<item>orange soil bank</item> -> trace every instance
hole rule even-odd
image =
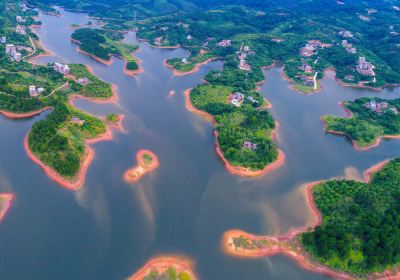
[[[85,51],[81,50],[79,46],[82,43],[79,41],[71,38],[71,41],[77,44],[78,45],[76,49],[79,52],[89,56],[101,63],[105,64],[106,65],[110,65],[114,62],[110,59],[107,60],[99,58]]]
[[[4,219],[8,211],[12,205],[12,202],[15,197],[14,194],[8,193],[4,193],[0,194],[0,222]]]
[[[226,254],[238,257],[248,257],[252,258],[270,256],[278,254],[283,254],[295,260],[299,265],[305,269],[326,275],[338,279],[355,279],[352,275],[346,273],[333,270],[313,259],[303,248],[297,238],[297,236],[303,233],[314,229],[322,223],[322,216],[317,207],[312,194],[312,188],[323,182],[317,181],[308,184],[305,190],[305,194],[308,204],[311,209],[315,221],[311,227],[303,227],[290,230],[287,234],[280,236],[257,236],[237,229],[226,231],[222,238],[222,248]],[[400,278],[400,272],[396,271],[386,271],[383,273],[376,273],[371,275],[372,279],[377,279],[394,280]],[[258,247],[249,248],[237,247],[234,244],[234,238],[240,238],[240,237],[250,241],[254,241],[259,244],[263,244]],[[364,182],[369,182],[372,175],[384,167],[388,160],[386,160],[375,165],[364,172]]]
[[[363,151],[371,149],[376,147],[380,145],[382,139],[400,139],[400,135],[387,135],[379,136],[375,141],[375,142],[367,146],[363,147],[359,146],[352,138],[345,133],[343,132],[331,130],[327,129],[327,126],[321,117],[321,121],[323,124],[325,132],[338,135],[343,135],[347,137],[351,140],[353,146],[356,150]],[[343,108],[346,113],[346,117],[348,118],[352,118],[353,114],[350,110],[346,108],[342,102],[339,102],[339,105]]]
[[[63,177],[50,167],[46,165],[34,154],[31,151],[28,144],[28,137],[29,133],[25,136],[24,141],[24,148],[28,155],[30,159],[41,167],[49,177],[63,187],[72,190],[76,190],[82,187],[85,179],[86,172],[95,155],[94,151],[89,145],[101,141],[112,140],[113,136],[111,130],[108,128],[106,132],[98,137],[86,140],[86,149],[85,154],[81,162],[81,166],[76,176],[72,178],[65,178]]]
[[[116,94],[117,90],[117,86],[113,84],[112,85],[112,96],[109,98],[97,98],[89,97],[78,94],[73,94],[69,96],[69,104],[74,107],[74,103],[76,99],[82,99],[95,103],[100,104],[113,103],[117,103],[118,99],[118,95]]]
[[[163,65],[169,68],[170,68],[175,76],[183,76],[187,75],[192,74],[198,71],[202,65],[205,65],[214,60],[218,59],[218,57],[213,57],[215,58],[210,58],[206,60],[205,61],[200,63],[196,63],[193,69],[189,71],[185,72],[176,70],[173,66],[169,65],[165,59],[163,63]]]
[[[216,139],[215,145],[216,147],[216,151],[218,155],[224,163],[225,167],[231,174],[243,176],[254,177],[258,176],[263,175],[283,165],[285,158],[284,152],[278,149],[278,155],[277,159],[273,162],[267,165],[261,170],[251,170],[250,168],[246,168],[238,166],[234,166],[230,164],[223,154],[220,148],[218,141],[218,134],[216,130],[214,130],[214,135]],[[185,100],[186,108],[190,111],[199,115],[207,120],[211,121],[215,126],[215,121],[214,117],[206,112],[199,110],[193,106],[190,100],[190,95],[191,89],[187,89],[185,92]],[[279,125],[276,121],[276,128],[270,133],[273,138],[279,126]]]
[[[0,113],[8,118],[12,119],[16,119],[27,118],[35,116],[43,112],[44,111],[49,110],[52,108],[47,106],[38,110],[33,111],[24,113],[16,113],[3,110],[0,110]]]
[[[128,183],[134,183],[138,181],[142,176],[156,169],[159,165],[159,161],[157,155],[152,152],[153,151],[147,150],[139,150],[136,155],[137,164],[136,166],[132,168],[127,170],[124,175],[124,180]],[[144,157],[145,155],[149,155],[152,159],[151,163],[146,163],[146,161]]]
[[[161,257],[156,257],[147,262],[144,267],[137,272],[133,275],[128,278],[130,280],[140,280],[144,279],[147,275],[153,271],[157,271],[159,274],[165,272],[168,268],[173,267],[177,273],[184,272],[189,274],[191,280],[196,280],[197,278],[194,273],[192,269],[193,265],[192,261],[188,260],[187,258],[175,256],[159,256]]]

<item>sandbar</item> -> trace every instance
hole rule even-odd
[[[232,174],[241,176],[252,177],[260,176],[272,171],[278,168],[283,165],[285,160],[285,156],[282,150],[277,149],[278,153],[277,159],[273,162],[266,165],[263,169],[259,170],[252,170],[252,169],[239,166],[232,166],[224,156],[220,148],[218,141],[218,133],[214,128],[215,144],[216,152],[217,154],[223,162],[227,170]],[[210,114],[204,111],[202,111],[194,107],[190,100],[190,96],[191,88],[184,91],[185,96],[185,100],[186,108],[193,113],[197,114],[205,119],[211,121],[215,125],[216,123],[214,117]],[[279,129],[279,125],[275,120],[276,126],[271,132],[271,137],[275,137],[278,127]]]
[[[136,157],[137,165],[127,170],[124,175],[124,180],[128,183],[134,183],[138,181],[141,177],[150,172],[154,170],[159,167],[159,162],[158,158],[156,154],[149,150],[142,149],[137,152]],[[150,163],[146,162],[145,155],[146,157],[146,155],[151,157],[151,161]]]
[[[127,279],[132,280],[142,280],[149,274],[153,271],[157,271],[159,274],[164,272],[171,267],[175,269],[178,274],[181,272],[185,272],[189,274],[191,280],[195,280],[198,279],[193,271],[193,262],[189,259],[185,257],[179,256],[159,256],[153,258],[146,263],[143,268],[142,268],[134,274]]]
[[[290,230],[288,233],[278,236],[258,236],[236,229],[227,231],[223,234],[221,247],[226,254],[237,257],[243,257],[252,258],[270,256],[278,254],[283,254],[295,260],[302,268],[332,277],[338,279],[354,279],[357,277],[346,273],[331,269],[317,261],[305,251],[297,238],[298,235],[313,230],[322,223],[322,216],[316,205],[315,201],[312,194],[312,189],[324,181],[316,181],[307,184],[304,192],[306,200],[312,214],[314,222],[310,227],[306,226]],[[369,183],[372,175],[383,168],[389,161],[386,160],[373,166],[364,172],[364,178],[363,182]],[[372,273],[373,279],[399,279],[400,275],[400,271],[388,271],[381,273]],[[252,249],[234,246],[234,238],[240,238],[240,237],[251,241],[254,240],[257,247]]]
[[[11,112],[3,110],[0,110],[0,114],[1,114],[8,118],[12,119],[16,119],[27,118],[32,117],[38,115],[44,111],[46,111],[52,109],[52,107],[48,106],[47,106],[40,109],[33,111],[23,113],[19,113]]]
[[[10,193],[1,193],[0,196],[0,222],[3,221],[8,211],[12,205],[12,201],[14,200],[15,196],[14,194]]]

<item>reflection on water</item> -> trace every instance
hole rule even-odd
[[[163,64],[164,59],[188,55],[183,49],[168,50],[155,49],[142,42],[138,53],[144,73],[131,78],[123,74],[123,61],[115,57],[111,66],[103,65],[76,51],[76,45],[70,42],[71,24],[85,24],[88,20],[88,15],[64,12],[61,17],[41,16],[42,26],[37,32],[44,46],[54,53],[55,57],[42,57],[37,60],[44,63],[57,61],[83,63],[91,66],[97,76],[118,86],[119,103],[99,105],[82,100],[76,102],[78,107],[94,115],[103,116],[109,113],[123,113],[125,132],[115,132],[114,140],[95,144],[96,157],[89,169],[83,189],[74,193],[57,186],[28,158],[23,149],[23,137],[35,121],[43,118],[45,114],[32,119],[16,121],[0,117],[0,191],[9,191],[11,187],[16,196],[15,204],[0,227],[0,250],[8,255],[0,261],[2,276],[6,279],[123,279],[138,269],[152,256],[160,254],[186,254],[196,261],[196,269],[201,279],[327,279],[323,276],[302,270],[290,260],[283,256],[253,260],[232,258],[220,251],[220,238],[225,230],[236,228],[258,234],[276,234],[309,223],[309,213],[301,188],[307,182],[341,176],[358,179],[362,171],[382,160],[400,155],[399,140],[383,141],[378,148],[362,152],[354,150],[346,138],[324,133],[320,119],[323,114],[345,115],[337,103],[342,100],[378,95],[374,92],[341,87],[331,78],[324,79],[322,92],[307,97],[290,90],[281,76],[282,68],[267,69],[265,83],[260,92],[273,104],[271,112],[280,123],[276,144],[286,153],[286,162],[282,167],[260,178],[245,178],[229,175],[215,153],[211,124],[185,110],[183,91],[200,83],[209,70],[222,68],[222,62],[213,62],[202,67],[199,72],[189,76],[175,77]],[[136,184],[128,185],[122,181],[123,172],[133,165],[136,151],[140,149],[150,149],[158,155],[161,166]],[[379,93],[379,97],[396,98],[400,90],[385,90]],[[125,40],[136,42],[134,33],[130,32]],[[177,94],[167,97],[172,89]]]

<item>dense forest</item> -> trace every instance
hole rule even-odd
[[[119,56],[127,61],[127,70],[138,70],[138,65],[136,59],[131,55],[137,48],[137,46],[120,42],[124,37],[120,32],[114,31],[109,31],[101,29],[82,28],[74,31],[71,37],[74,40],[78,41],[80,49],[94,56],[104,60],[109,60],[112,55]]]
[[[353,101],[344,102],[343,107],[344,106],[353,113],[353,117],[349,118],[336,117],[332,116],[324,116],[323,119],[326,125],[326,129],[329,131],[338,132],[345,134],[356,143],[359,147],[366,147],[375,143],[378,138],[387,135],[400,135],[400,99],[386,100],[379,98],[360,98]]]
[[[308,252],[330,267],[351,273],[362,274],[378,271],[382,271],[399,263],[400,257],[400,206],[399,202],[400,196],[400,158],[391,161],[380,171],[373,175],[372,181],[368,183],[344,180],[333,180],[322,183],[313,189],[313,195],[317,205],[323,216],[323,223],[313,231],[303,234],[301,241]]]

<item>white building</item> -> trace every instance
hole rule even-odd
[[[3,44],[5,44],[7,41],[7,37],[3,36],[0,38],[0,43]]]
[[[70,69],[68,65],[67,64],[55,63],[54,64],[53,68],[58,72],[64,75],[66,75],[70,73]]]
[[[19,25],[17,25],[16,29],[16,33],[20,34],[21,35],[26,35],[26,32],[23,26]]]
[[[16,15],[16,21],[19,23],[24,23],[25,21],[22,17],[18,15],[17,17]]]
[[[31,85],[30,87],[29,85],[29,95],[32,97],[37,97],[39,94],[37,90],[35,85]]]
[[[14,50],[15,52],[16,48],[14,44],[7,44],[6,47],[5,52],[10,55],[13,50]]]

